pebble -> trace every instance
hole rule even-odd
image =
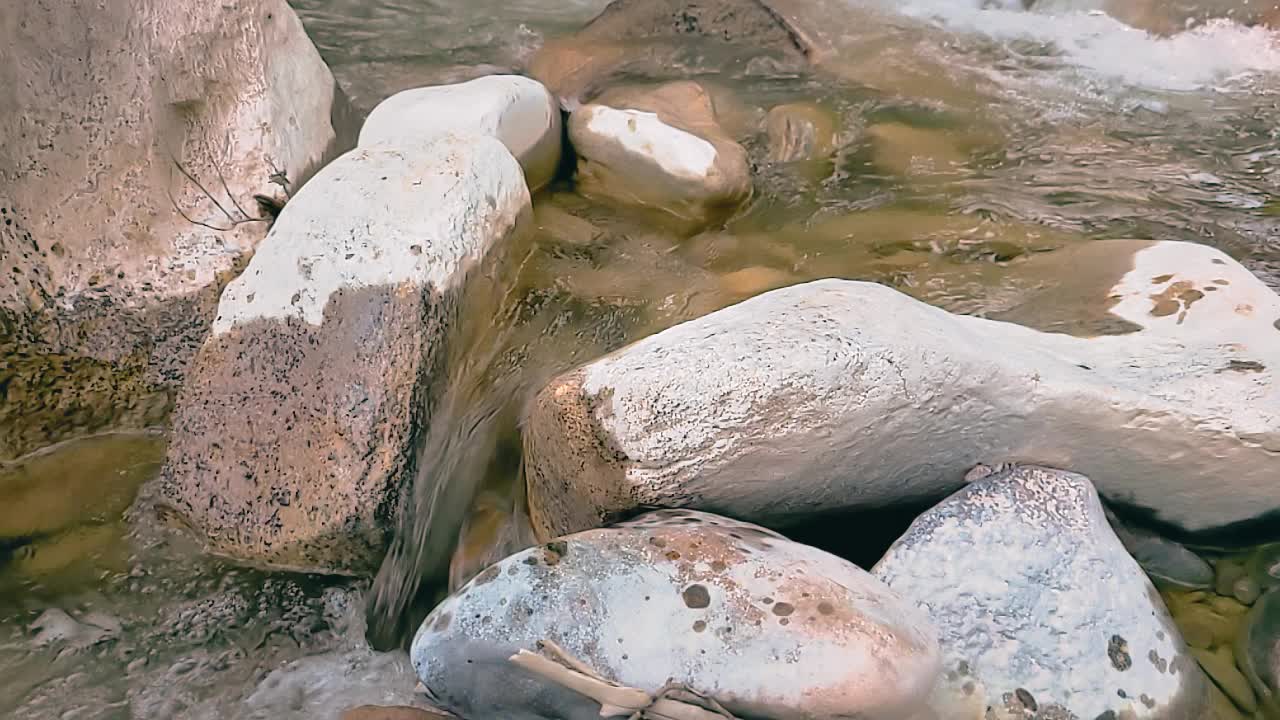
[[[1224,596],[1234,596],[1234,588],[1236,581],[1246,574],[1244,566],[1236,560],[1227,558],[1219,560],[1215,569],[1215,576],[1214,589],[1217,594]]]
[[[1261,593],[1261,589],[1257,581],[1247,575],[1237,578],[1232,586],[1232,595],[1241,603],[1245,605],[1251,605],[1257,600]]]

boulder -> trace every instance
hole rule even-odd
[[[531,520],[542,539],[602,524],[640,508],[692,507],[776,526],[805,519],[814,513],[933,498],[957,488],[968,469],[990,457],[1071,467],[1098,479],[1103,494],[1164,524],[1170,532],[1229,538],[1246,529],[1275,533],[1267,518],[1280,507],[1275,487],[1275,453],[1280,450],[1280,298],[1224,253],[1196,244],[1121,242],[1111,250],[1129,254],[1130,271],[1100,270],[1061,281],[1076,293],[1062,295],[1084,314],[1108,315],[1128,331],[1089,338],[1047,333],[1008,323],[950,314],[880,285],[828,279],[776,290],[654,335],[554,379],[537,395],[526,414],[524,444]]]
[[[427,142],[443,132],[479,132],[499,139],[522,165],[531,191],[535,191],[546,185],[554,175],[560,160],[562,130],[559,106],[546,89],[535,80],[513,75],[493,75],[456,84],[417,88],[400,92],[383,101],[374,108],[360,130],[359,147],[394,147]]]
[[[575,108],[618,79],[629,75],[665,79],[689,76],[688,69],[699,62],[696,49],[714,49],[711,70],[724,70],[735,48],[743,62],[769,60],[783,68],[797,69],[805,67],[808,49],[795,30],[770,7],[770,3],[752,0],[614,0],[595,18],[572,36],[554,39],[544,45],[530,60],[529,73],[545,84],[567,109]]]
[[[689,80],[647,88],[619,88],[603,95],[595,103],[579,107],[569,118],[569,137],[578,156],[577,185],[583,195],[660,210],[690,225],[700,226],[724,219],[749,197],[753,188],[746,150],[719,127],[712,98],[702,86]]]
[[[904,596],[920,604],[938,627],[945,673],[930,702],[938,720],[978,720],[994,718],[1157,718],[1173,720],[1202,717],[1210,689],[1152,585],[1109,527],[1093,484],[1083,475],[1035,466],[1018,466],[978,479],[919,517],[873,568],[873,574]]]
[[[326,160],[355,143],[355,121],[324,62],[285,0],[163,3],[108,0],[96,3],[18,4],[9,9],[0,30],[0,251],[6,262],[0,286],[0,380],[12,390],[0,393],[0,461],[67,438],[107,429],[148,427],[162,423],[170,408],[171,396],[210,323],[220,288],[266,234],[269,215],[254,198],[260,195],[274,209]]]
[[[532,210],[520,166],[499,140],[484,135],[446,135],[409,148],[357,148],[330,164],[289,203],[243,274],[224,291],[210,337],[198,354],[174,415],[172,440],[157,489],[160,502],[205,539],[211,552],[274,567],[357,574],[368,572],[381,557],[405,481],[413,473],[414,449],[439,391],[437,380],[463,293],[489,292],[473,282],[496,248]]]
[[[935,682],[938,662],[933,632],[925,616],[851,563],[753,525],[695,511],[658,511],[617,526],[575,534],[524,551],[495,564],[437,607],[420,627],[410,655],[428,694],[439,706],[462,717],[520,720],[585,720],[602,716],[602,706],[509,661],[520,650],[538,653],[548,640],[607,679],[652,695],[674,683],[713,698],[737,716],[779,720],[822,717],[855,717],[879,720],[913,717]]]

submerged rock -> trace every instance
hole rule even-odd
[[[1208,562],[1180,544],[1139,527],[1127,526],[1108,511],[1107,517],[1117,536],[1130,554],[1158,586],[1188,590],[1211,588],[1215,581],[1214,569]]]
[[[1280,449],[1280,329],[1280,298],[1224,253],[1193,243],[1124,243],[1113,248],[1130,253],[1131,270],[1115,279],[1078,284],[1078,313],[1110,314],[1132,328],[1124,334],[1085,338],[1039,332],[1016,325],[947,313],[877,284],[826,279],[776,290],[654,335],[554,379],[531,403],[524,435],[530,514],[540,538],[592,527],[643,507],[701,507],[772,525],[799,521],[815,513],[925,499],[959,487],[968,468],[993,457],[1071,467],[1097,478],[1102,492],[1190,534],[1232,529],[1245,522],[1266,530],[1265,518],[1280,508],[1275,486],[1275,452]]]
[[[461,83],[404,90],[384,100],[375,107],[360,130],[359,147],[401,147],[429,141],[442,133],[453,132],[469,133],[478,132],[501,140],[523,167],[529,187],[534,191],[546,185],[554,175],[560,160],[561,144],[561,121],[559,107],[546,88],[535,80],[513,75],[492,75]]]
[[[828,158],[836,149],[839,121],[834,112],[813,103],[788,103],[771,108],[766,117],[765,126],[769,144],[768,160],[783,163]]]
[[[7,7],[0,31],[0,85],[6,92],[0,111],[0,252],[6,262],[0,281],[0,355],[16,360],[9,392],[0,397],[0,461],[72,437],[108,429],[139,428],[162,424],[175,389],[210,323],[219,288],[267,233],[254,195],[281,202],[324,162],[355,143],[355,125],[328,69],[286,0],[145,3],[108,0],[92,3],[18,4]]]
[[[401,149],[359,148],[330,164],[290,202],[246,270],[223,294],[211,336],[200,351],[175,413],[167,461],[158,483],[160,499],[219,554],[274,567],[354,574],[370,572],[383,553],[403,485],[410,473],[416,440],[428,421],[425,399],[437,392],[438,370],[464,292],[485,300],[489,281],[480,268],[493,265],[490,254],[529,212],[529,195],[519,164],[498,140],[482,135],[440,135],[432,142]]]
[[[1253,690],[1260,699],[1268,718],[1280,716],[1280,590],[1271,590],[1257,601],[1246,617],[1245,622],[1234,646],[1234,658]]]
[[[577,183],[581,194],[662,210],[697,227],[726,217],[751,195],[752,185],[746,150],[721,130],[710,94],[696,82],[682,81],[649,88],[616,89],[575,111],[569,118],[569,137],[578,156]]]
[[[663,510],[617,526],[578,533],[516,554],[492,566],[435,609],[415,636],[411,653],[417,672],[437,705],[463,717],[519,720],[600,718],[600,705],[509,662],[518,650],[538,651],[540,641],[552,641],[605,678],[653,695],[673,681],[711,697],[741,716],[782,720],[818,717],[856,717],[881,720],[912,718],[937,678],[937,651],[932,629],[925,616],[856,566],[819,550],[792,542],[764,528],[705,513]]]
[[[1083,475],[1034,466],[1016,466],[975,481],[919,517],[873,569],[873,574],[899,593],[923,606],[939,629],[945,674],[930,704],[940,720],[991,718],[986,709],[995,707],[996,717],[1153,718],[1176,720],[1199,717],[1208,699],[1208,687],[1151,584],[1111,530],[1093,485]]]
[[[572,35],[547,42],[530,61],[530,74],[547,85],[568,109],[572,109],[624,74],[645,77],[670,78],[690,61],[685,49],[691,45],[719,50],[715,57],[722,60],[725,48],[737,48],[747,57],[770,58],[783,67],[804,68],[807,46],[790,25],[761,0],[613,0],[594,20]]]

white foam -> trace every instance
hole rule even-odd
[[[980,33],[999,40],[1030,40],[1054,47],[1065,64],[1126,85],[1158,90],[1181,91],[1214,88],[1253,76],[1280,72],[1280,34],[1262,27],[1249,28],[1226,20],[1216,20],[1169,37],[1159,37],[1129,26],[1085,3],[1071,2],[1069,8],[1053,14],[1042,11],[1031,12],[998,6],[982,8],[980,0],[908,0],[897,5],[898,11],[907,16],[938,23],[953,31]]]

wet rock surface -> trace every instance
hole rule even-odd
[[[930,703],[939,718],[981,718],[993,707],[997,717],[1073,717],[1200,718],[1208,698],[1208,686],[1153,587],[1109,527],[1096,491],[1085,476],[1036,466],[1013,466],[977,480],[920,516],[873,569],[873,574],[898,592],[920,604],[939,628],[945,675]]]
[[[541,538],[600,524],[640,506],[713,508],[756,521],[784,524],[815,512],[915,501],[954,489],[971,466],[993,456],[1073,468],[1096,477],[1105,496],[1146,513],[1176,532],[1210,537],[1246,529],[1264,533],[1276,509],[1273,449],[1280,440],[1280,387],[1272,380],[1280,339],[1270,319],[1280,315],[1280,297],[1216,249],[1188,243],[1129,243],[1130,270],[1091,286],[1083,281],[1074,306],[1128,322],[1133,332],[1086,339],[1038,332],[1017,325],[949,314],[879,285],[827,279],[777,290],[661,332],[552,380],[531,405],[524,435],[531,519]],[[1218,483],[1222,466],[1230,461],[1231,476]]]
[[[576,534],[518,553],[490,567],[435,609],[417,633],[411,653],[416,670],[436,704],[463,717],[586,719],[599,716],[600,705],[517,667],[507,659],[521,649],[537,651],[539,641],[550,640],[609,680],[653,694],[674,681],[709,696],[741,716],[768,718],[836,717],[911,718],[935,680],[938,662],[928,620],[856,566],[816,549],[794,543],[764,528],[705,513],[661,510],[612,527]]]
[[[480,135],[441,135],[433,142],[399,149],[357,148],[328,166],[291,201],[245,271],[224,293],[211,336],[201,350],[173,418],[173,439],[158,487],[160,500],[220,554],[277,567],[339,573],[369,573],[381,557],[403,486],[412,473],[414,443],[428,419],[424,414],[462,295],[470,289],[491,249],[506,238],[529,211],[529,195],[518,163],[498,140]]]
[[[569,136],[578,157],[576,181],[579,192],[587,196],[664,211],[696,227],[724,219],[752,194],[752,182],[746,150],[720,128],[713,101],[706,89],[694,82],[684,81],[652,87],[617,88],[574,111],[569,120]]]

